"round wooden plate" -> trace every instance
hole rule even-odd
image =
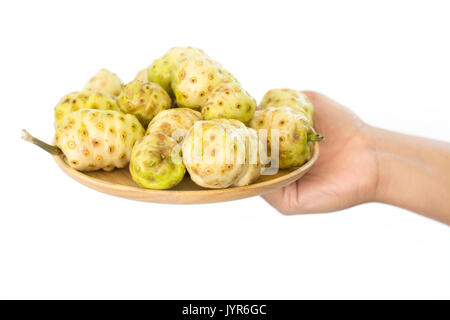
[[[127,167],[122,169],[118,169],[108,172],[102,170],[90,172],[80,172],[68,166],[60,156],[54,156],[56,162],[63,171],[72,178],[81,183],[89,187],[98,191],[120,197],[136,200],[159,203],[180,204],[194,204],[209,203],[236,200],[263,194],[287,185],[300,178],[308,171],[318,158],[319,152],[318,143],[315,142],[313,157],[301,167],[279,170],[278,174],[261,176],[255,183],[247,186],[239,187],[233,187],[225,189],[207,189],[197,186],[190,178],[187,173],[182,182],[175,187],[169,190],[154,190],[142,188],[136,185],[132,179]]]

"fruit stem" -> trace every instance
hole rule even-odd
[[[325,138],[322,134],[316,133],[316,132],[311,126],[310,131],[311,131],[308,135],[308,141],[321,141],[325,139]]]
[[[22,139],[23,139],[38,146],[53,155],[60,155],[63,153],[62,152],[58,147],[50,145],[34,137],[24,129],[22,129]]]

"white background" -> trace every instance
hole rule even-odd
[[[130,81],[138,70],[148,65],[172,46],[187,45],[201,47],[238,77],[249,92],[259,100],[268,89],[278,87],[318,90],[347,105],[369,123],[394,130],[449,141],[450,137],[450,23],[448,1],[309,1],[138,1],[3,1],[0,5],[1,136],[0,267],[0,298],[450,298],[450,227],[400,209],[381,204],[366,204],[337,213],[324,215],[282,216],[258,197],[234,202],[206,205],[176,206],[136,202],[98,193],[73,181],[61,172],[48,154],[20,140],[20,128],[26,128],[35,135],[51,142],[53,134],[53,107],[64,94],[78,89],[101,67],[109,68],[120,75],[125,82]]]

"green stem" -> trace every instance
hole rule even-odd
[[[57,147],[56,146],[50,145],[34,137],[25,130],[23,128],[22,133],[22,139],[23,139],[36,145],[53,155],[61,155],[62,151]]]
[[[321,141],[325,139],[325,138],[322,134],[316,133],[316,132],[311,126],[310,131],[310,133],[308,133],[308,141]]]

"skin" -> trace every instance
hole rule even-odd
[[[100,92],[98,93],[108,94],[112,96],[118,96],[123,86],[121,79],[115,74],[106,69],[102,69],[97,72],[97,74],[88,81],[84,87],[83,91],[90,92]]]
[[[138,141],[132,151],[130,162],[130,172],[133,179],[137,184],[145,188],[154,189],[168,189],[173,187],[179,183],[183,178],[186,170],[181,160],[181,156],[179,152],[173,152],[178,143],[175,140],[161,133],[153,133],[143,137],[142,139]]]
[[[320,213],[337,211],[360,204],[370,202],[380,202],[404,208],[450,225],[450,143],[401,134],[373,127],[365,123],[352,112],[338,103],[319,93],[308,91],[306,93],[315,107],[315,129],[326,137],[320,144],[320,157],[310,171],[301,179],[286,187],[264,195],[262,197],[283,214]]]
[[[133,80],[124,87],[117,99],[120,109],[125,113],[134,114],[145,127],[146,127],[156,114],[171,107],[172,102],[167,92],[158,84],[149,82],[145,82],[138,80]]]

